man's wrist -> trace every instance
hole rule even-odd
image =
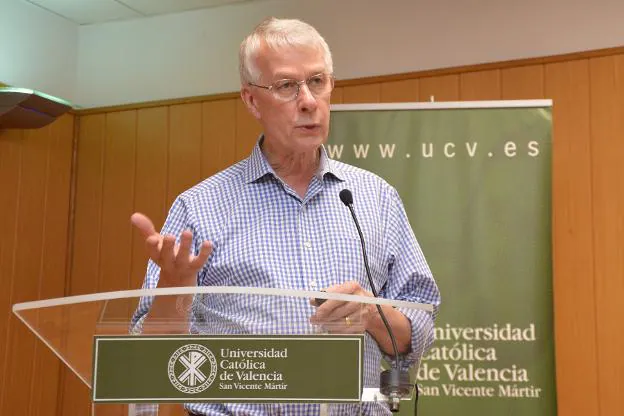
[[[409,319],[398,310],[390,306],[382,305],[381,307],[396,340],[398,349],[400,354],[409,352],[411,348],[411,325]],[[390,354],[394,354],[391,338],[378,310],[376,305],[369,304],[374,308],[374,313],[369,321],[367,332],[375,339],[382,351]]]

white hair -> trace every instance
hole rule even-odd
[[[314,27],[302,21],[294,19],[279,19],[272,17],[266,19],[255,28],[253,32],[246,37],[240,45],[239,56],[239,68],[241,84],[244,85],[250,82],[258,82],[261,75],[255,63],[256,58],[263,41],[273,50],[285,47],[310,47],[319,49],[323,54],[327,73],[333,73],[333,63],[331,53],[328,45],[324,39]]]

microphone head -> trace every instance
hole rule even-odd
[[[353,197],[351,191],[345,188],[341,192],[340,190],[339,196],[342,202],[347,206],[353,204]]]

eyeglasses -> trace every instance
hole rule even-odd
[[[277,99],[283,101],[291,101],[296,99],[300,91],[301,85],[306,84],[311,94],[316,97],[323,96],[330,93],[334,87],[334,77],[330,74],[321,73],[312,76],[305,80],[299,81],[291,79],[285,79],[279,80],[268,86],[248,82],[249,85],[269,90]]]

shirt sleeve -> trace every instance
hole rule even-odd
[[[388,260],[388,277],[386,283],[382,289],[380,295],[389,299],[433,305],[433,312],[422,310],[399,308],[402,313],[408,318],[411,324],[411,350],[402,356],[402,366],[408,368],[415,364],[434,341],[434,323],[441,300],[439,290],[423,253],[410,224],[402,202],[395,188],[391,188],[387,209],[385,235]],[[391,361],[395,357],[385,354],[385,358]]]

